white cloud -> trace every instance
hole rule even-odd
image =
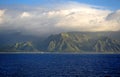
[[[0,10],[0,23],[4,22],[3,21],[3,17],[4,17],[5,10]]]
[[[0,20],[3,15],[4,15],[4,20],[5,20],[2,26],[6,27],[13,30],[19,30],[23,32],[24,33],[40,34],[49,33],[55,33],[63,31],[113,31],[120,30],[119,26],[120,24],[120,12],[119,10],[114,12],[109,10],[105,10],[103,7],[93,6],[94,5],[80,4],[75,2],[71,2],[67,4],[59,4],[58,6],[54,6],[54,8],[37,7],[31,8],[33,9],[27,10],[27,9],[22,11],[16,10],[18,11],[14,13],[16,14],[10,13],[10,11],[14,12],[14,10],[10,10],[5,11],[8,13],[4,14],[4,11],[0,11]],[[39,8],[41,9],[38,9]]]
[[[79,8],[77,9],[73,9],[75,10],[71,9],[68,11],[72,12],[66,16],[63,17],[57,24],[57,26],[65,28],[66,27],[68,27],[72,29],[81,30],[79,31],[88,30],[92,30],[90,29],[97,26],[101,26],[102,24],[105,20],[104,20],[107,15],[108,15],[110,11],[96,10],[98,9],[90,8],[85,8],[83,9]]]
[[[20,17],[23,18],[32,16],[27,12],[23,12]]]

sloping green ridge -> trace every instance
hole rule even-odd
[[[120,41],[112,39],[108,37],[102,36],[100,36],[96,38],[94,38],[86,34],[66,33],[62,33],[60,34],[51,36],[47,39],[48,43],[47,41],[47,46],[46,46],[48,51],[53,51],[68,52],[92,52],[90,51],[99,52],[119,52],[120,50]]]
[[[116,34],[117,37],[111,36],[110,36],[109,32],[107,36],[107,32],[106,34],[98,33],[92,32],[94,33],[84,32],[63,32],[63,33],[52,35],[45,39],[44,41],[40,42],[38,40],[38,44],[37,44],[33,42],[28,41],[22,42],[17,42],[13,44],[10,44],[1,49],[0,50],[9,50],[13,51],[12,50],[16,51],[16,52],[20,50],[25,51],[42,51],[47,52],[45,51],[54,52],[120,52],[120,46],[119,33]]]

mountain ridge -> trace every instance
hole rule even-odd
[[[27,40],[29,41],[19,42],[21,41],[15,42],[15,43],[11,45],[12,44],[8,44],[10,45],[9,47],[5,46],[5,47],[0,49],[1,51],[5,49],[12,50],[16,50],[31,51],[35,52],[33,51],[54,52],[119,52],[120,50],[120,37],[119,35],[120,31],[115,32],[111,32],[107,31],[109,32],[64,32],[57,34],[51,35],[43,40],[43,38],[41,42],[41,39],[36,40],[36,43],[35,41],[31,41]],[[26,46],[26,47],[24,46],[25,44]]]

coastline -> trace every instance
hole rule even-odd
[[[0,52],[0,54],[120,54],[120,52],[37,52],[39,51],[35,52],[29,51],[31,52]]]

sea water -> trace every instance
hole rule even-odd
[[[34,54],[24,53],[18,54],[12,53],[14,54],[0,54],[0,77],[120,77],[120,54]]]

